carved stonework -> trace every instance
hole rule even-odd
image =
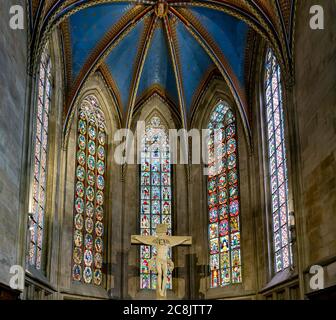
[[[168,4],[164,1],[159,1],[156,6],[155,8],[155,12],[156,14],[159,18],[163,18],[167,15],[168,11]]]

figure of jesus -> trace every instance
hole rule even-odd
[[[191,237],[172,236],[168,236],[167,233],[168,226],[165,224],[158,224],[156,230],[157,236],[144,236],[132,235],[132,244],[143,244],[153,246],[155,246],[157,250],[157,256],[152,258],[150,265],[152,269],[156,266],[156,270],[158,275],[157,292],[157,297],[161,299],[166,297],[166,291],[168,275],[168,271],[172,272],[174,268],[174,265],[170,258],[168,253],[170,248],[176,246],[184,244],[191,245]],[[155,270],[150,270],[154,272]]]

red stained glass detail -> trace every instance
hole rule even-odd
[[[232,112],[226,103],[220,103],[215,109],[212,114],[208,128],[211,132],[208,144],[209,156],[208,199],[209,221],[209,248],[210,252],[211,288],[219,287],[241,282],[242,279],[239,267],[241,266],[240,255],[239,195],[237,168],[237,151],[236,128],[235,118]],[[239,259],[231,260],[230,258],[233,247]],[[232,265],[234,260],[237,266]],[[220,260],[218,253],[221,252]]]

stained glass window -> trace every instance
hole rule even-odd
[[[212,113],[208,127],[209,131],[208,152],[208,208],[209,222],[208,227],[210,259],[210,287],[215,288],[242,282],[241,267],[240,232],[239,209],[240,211],[239,198],[238,167],[236,125],[235,115],[225,102],[220,102]]]
[[[168,234],[172,235],[171,222],[172,201],[171,180],[171,170],[169,142],[166,129],[162,124],[160,117],[153,116],[146,127],[145,135],[142,140],[141,148],[140,197],[140,225],[141,235],[156,235],[156,226],[161,223],[168,224]],[[140,285],[141,289],[156,289],[157,281],[157,275],[151,272],[149,268],[150,259],[157,254],[155,247],[147,246],[142,245],[140,249]],[[172,275],[168,273],[168,282],[167,286],[170,290],[172,286]]]
[[[265,93],[266,119],[267,136],[268,152],[267,156],[269,164],[269,179],[271,194],[271,201],[273,228],[273,240],[275,271],[278,272],[288,268],[291,264],[292,256],[290,242],[290,234],[288,224],[288,184],[286,160],[286,153],[284,131],[284,118],[282,98],[281,77],[280,67],[272,50],[268,50],[266,58],[265,72]]]
[[[72,277],[74,281],[82,282],[86,284],[93,284],[98,286],[102,284],[103,247],[104,227],[104,197],[106,165],[106,150],[107,138],[104,114],[100,108],[98,101],[94,96],[88,96],[82,103],[79,110],[78,117],[77,158],[74,210],[73,261]]]
[[[46,48],[41,57],[40,67],[39,71],[38,88],[37,106],[35,122],[34,167],[34,169],[32,203],[32,214],[30,217],[29,225],[30,236],[28,260],[29,265],[40,271],[42,267],[42,256],[44,233],[44,222],[46,206],[46,186],[47,164],[48,138],[49,116],[51,97],[51,61],[48,52],[48,48]]]

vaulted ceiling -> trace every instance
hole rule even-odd
[[[211,75],[218,73],[222,75],[228,84],[244,118],[248,118],[246,93],[248,86],[248,77],[246,67],[249,57],[251,34],[258,33],[271,44],[285,68],[290,68],[291,61],[292,19],[294,8],[294,0],[253,0],[191,1],[152,1],[62,0],[51,0],[45,1],[31,0],[30,6],[31,16],[31,32],[32,56],[37,56],[48,36],[55,26],[60,26],[63,34],[67,81],[67,101],[65,107],[65,115],[70,111],[82,86],[90,75],[97,70],[101,71],[113,93],[122,121],[128,125],[138,103],[155,91],[162,95],[170,104],[185,127],[193,111],[198,98]]]

